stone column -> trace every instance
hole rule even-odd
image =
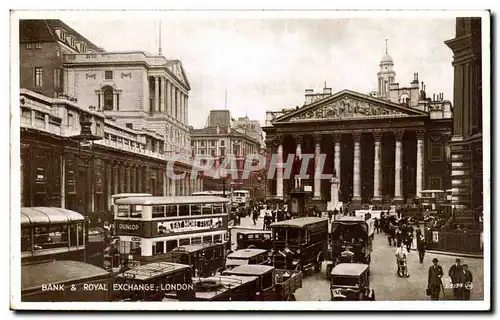
[[[165,97],[166,102],[165,103],[165,112],[166,114],[171,115],[171,87],[170,80],[169,82],[167,78],[166,80]]]
[[[337,178],[339,179],[339,184],[340,182],[341,167],[340,148],[341,134],[334,134],[334,169],[336,173]]]
[[[131,167],[129,166],[127,166],[126,169],[127,188],[127,190],[126,191],[130,193],[131,191],[132,193],[131,178]]]
[[[181,121],[181,112],[180,95],[180,91],[176,89],[175,91],[176,93],[176,111],[177,109],[176,116],[176,120]]]
[[[155,112],[158,111],[159,107],[159,97],[160,99],[159,90],[159,77],[155,77],[155,103],[153,111]]]
[[[172,196],[176,196],[176,183],[175,183],[176,181],[172,179],[168,178],[166,179],[169,179],[170,194],[168,195]]]
[[[276,196],[279,198],[283,198],[283,136],[277,136],[276,138],[277,150],[278,157],[277,170],[277,177],[276,182],[277,180]]]
[[[119,192],[119,167],[116,165],[114,165],[112,169],[113,171],[113,194],[118,194]]]
[[[360,175],[361,167],[360,169],[361,163],[360,146],[361,132],[353,132],[354,147],[353,168],[353,190],[352,203],[361,204],[361,180]]]
[[[145,189],[143,183],[143,181],[144,171],[142,166],[139,166],[137,169],[137,173],[138,187],[139,188],[138,191],[137,189],[138,193],[145,193]]]
[[[165,112],[165,79],[164,77],[160,77],[160,98],[160,103],[158,111],[163,112]]]
[[[321,135],[314,135],[315,148],[314,169],[314,194],[313,198],[316,199],[321,199],[321,172],[322,174],[320,166],[319,168],[320,163],[321,145]]]
[[[163,191],[163,195],[164,197],[168,195],[168,181],[166,176],[164,172],[162,171],[160,171],[162,181]]]
[[[421,194],[422,189],[423,191],[424,171],[424,144],[425,132],[423,131],[418,131],[417,134],[417,148],[416,153],[417,151],[416,157],[417,155],[416,162],[416,198],[420,198]]]
[[[373,197],[372,202],[381,202],[382,198],[381,197],[381,189],[380,191],[381,183],[381,162],[382,164],[381,155],[381,143],[383,136],[382,132],[373,132],[374,138],[374,182]]]
[[[403,156],[402,149],[402,144],[403,132],[395,132],[395,141],[396,139],[395,146],[395,182],[394,197],[394,201],[400,202],[403,201],[402,192],[402,154]]]
[[[296,159],[302,159],[302,151],[301,147],[303,139],[303,136],[301,135],[296,135],[294,136],[296,143]],[[299,177],[295,178],[294,177],[295,187],[296,188],[301,188],[301,178]],[[300,170],[299,172],[296,172],[296,174],[300,174]]]
[[[185,114],[185,118],[184,120],[187,127],[189,125],[188,108],[188,95],[184,95],[184,102]]]

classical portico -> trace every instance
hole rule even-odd
[[[401,203],[419,197],[421,191],[426,189],[425,182],[426,163],[425,154],[427,136],[445,133],[449,125],[436,125],[432,123],[429,112],[401,105],[348,90],[344,90],[312,103],[285,113],[272,121],[272,125],[264,128],[267,134],[267,145],[272,153],[277,153],[279,161],[277,168],[282,168],[281,162],[286,162],[290,154],[300,156],[311,153],[314,161],[310,161],[309,177],[301,182],[302,186],[311,186],[313,191],[313,200],[324,203],[330,199],[330,179],[321,178],[321,174],[336,174],[340,182],[340,201],[347,202],[357,205],[364,203]],[[278,170],[273,182],[276,186],[274,195],[280,198],[286,198],[288,192],[297,187],[297,180],[292,177],[283,177],[283,172]],[[318,166],[320,154],[325,155],[324,168]]]

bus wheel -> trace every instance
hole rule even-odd
[[[315,264],[315,271],[318,272],[321,270],[322,263],[323,262],[319,261]]]

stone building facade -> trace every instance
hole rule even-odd
[[[380,63],[379,86],[377,94],[366,94],[345,90],[332,94],[330,88],[326,88],[320,93],[315,94],[311,89],[306,90],[305,102],[303,106],[275,112],[268,112],[265,130],[268,153],[278,154],[278,167],[284,162],[306,153],[314,155],[308,177],[302,185],[309,185],[313,191],[313,201],[324,206],[330,198],[330,180],[320,179],[322,171],[314,169],[321,153],[326,155],[323,173],[335,173],[340,180],[340,201],[349,202],[356,206],[366,203],[407,203],[419,198],[420,192],[427,189],[450,189],[450,147],[452,120],[452,105],[439,94],[428,99],[423,86],[419,87],[417,74],[408,88],[401,90],[395,80],[394,62],[386,52]],[[278,170],[274,180],[269,181],[268,191],[279,198],[285,198],[295,187],[294,179],[284,179],[282,171]]]
[[[155,195],[186,195],[202,190],[202,177],[189,177],[192,168],[187,114],[189,83],[179,60],[168,60],[161,56],[150,56],[142,52],[107,53],[60,20],[20,20],[21,152],[22,206],[56,206],[75,210],[93,216],[109,212],[111,194],[126,192],[151,193]],[[76,142],[70,138],[80,133],[79,118],[85,114],[90,115],[92,122],[92,133],[103,137],[94,143],[90,164],[85,166]],[[167,162],[175,155],[174,171],[187,173],[185,180],[173,180],[165,176]]]
[[[452,182],[452,202],[457,209],[457,213],[473,214],[470,210],[481,211],[483,206],[483,134],[482,111],[483,107],[482,94],[482,26],[480,17],[462,17],[456,19],[456,37],[444,43],[453,51],[454,83],[454,106],[453,133],[451,144],[452,168],[451,176]]]

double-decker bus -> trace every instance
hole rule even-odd
[[[232,195],[231,193],[231,198],[233,206],[244,206],[246,207],[250,205],[250,192],[246,190],[233,190]]]
[[[177,247],[198,244],[210,244],[221,243],[230,248],[230,236],[228,226],[228,207],[229,199],[212,196],[177,196],[175,197],[133,197],[116,200],[115,231],[115,236],[119,238],[119,251],[122,257],[134,265],[138,265],[154,261],[167,261],[167,253]]]

